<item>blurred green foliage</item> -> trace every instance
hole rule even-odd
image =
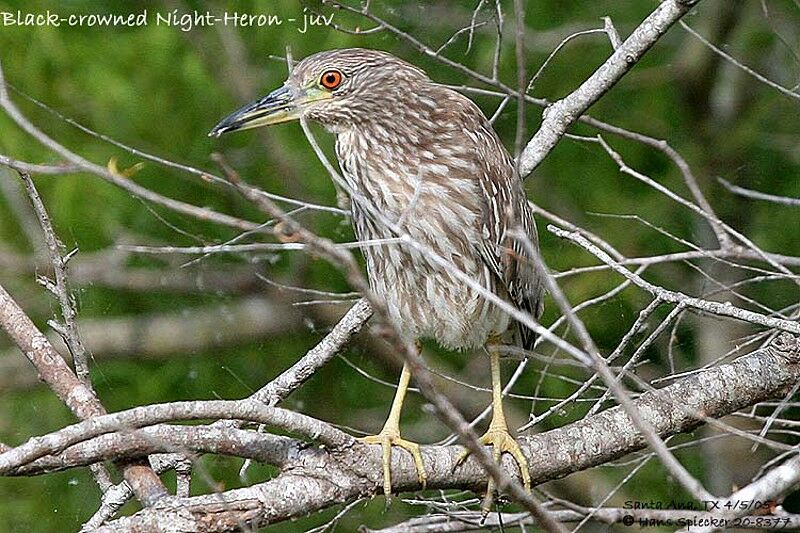
[[[202,11],[256,13],[302,18],[303,6],[292,0],[265,2],[147,2],[0,0],[0,11],[79,13],[150,13],[149,25],[135,28],[0,27],[0,58],[14,100],[35,125],[81,156],[102,165],[114,156],[125,169],[140,159],[81,131],[29,100],[25,94],[106,136],[170,160],[217,172],[208,155],[217,150],[251,183],[269,191],[319,203],[335,205],[335,191],[296,124],[212,139],[205,135],[218,120],[243,102],[235,86],[240,81],[253,98],[282,83],[287,69],[279,57],[289,48],[295,58],[328,48],[358,46],[386,49],[426,69],[438,81],[460,85],[473,82],[386,31],[361,37],[318,27],[303,35],[291,24],[269,28],[197,28],[187,31],[153,24],[155,13]],[[590,113],[599,119],[669,141],[691,165],[720,216],[768,251],[800,255],[800,217],[797,210],[733,197],[716,182],[716,177],[775,194],[800,197],[799,105],[728,66],[718,64],[687,34],[676,27]],[[707,227],[689,211],[622,173],[598,145],[565,138],[525,185],[536,203],[604,237],[629,258],[685,250],[685,246],[637,221],[605,215],[635,215],[680,238],[706,246],[714,241]],[[95,363],[92,378],[109,411],[150,403],[197,398],[241,398],[268,381],[318,340],[324,331],[311,328],[249,345],[161,360],[114,360]],[[81,174],[36,179],[62,241],[84,253],[111,247],[123,236],[178,246],[222,242],[236,236],[233,230],[189,218],[139,200],[93,176]],[[687,22],[706,32],[718,14],[735,8],[733,29],[724,35],[725,50],[789,87],[800,79],[797,36],[785,27],[800,20],[790,2],[771,2],[772,14],[765,18],[755,3],[707,0]],[[0,479],[0,532],[73,531],[95,511],[99,492],[85,469],[28,479]],[[375,431],[387,410],[392,390],[364,378],[337,359],[288,400],[287,406],[334,423]],[[610,16],[623,37],[654,8],[655,2],[569,2],[543,0],[527,3],[527,73],[535,72],[559,41],[576,30],[600,27],[600,16]],[[435,48],[468,23],[476,2],[372,1],[378,13]],[[72,416],[46,389],[4,393],[0,407],[0,440],[12,445],[72,422]],[[81,317],[125,316],[228,301],[232,296],[213,294],[179,296],[84,286],[78,292]],[[235,194],[175,170],[148,163],[131,179],[162,194],[255,221],[260,214]],[[536,83],[533,94],[555,100],[571,91],[609,55],[610,45],[602,34],[571,41],[553,60]],[[647,299],[630,288],[616,298],[583,314],[602,349],[613,349]],[[301,285],[329,291],[348,290],[342,276],[326,263],[290,252],[263,260],[263,271],[273,279],[302,271]],[[679,173],[669,159],[645,146],[604,135],[630,166],[688,198]],[[60,161],[0,114],[0,153],[26,161],[56,163]],[[479,30],[469,51],[463,34],[445,54],[485,73],[492,67],[493,23]],[[378,499],[354,511],[343,520],[340,530],[391,523],[422,510],[396,501],[387,513]],[[539,219],[543,254],[554,271],[594,263],[590,257],[548,233]],[[10,279],[0,271],[0,280],[26,297],[20,299],[42,328],[55,307],[31,277]],[[714,286],[687,265],[675,264],[648,270],[651,281],[692,293]],[[653,463],[626,483],[627,493],[668,499],[682,494]],[[197,494],[210,491],[204,477],[229,488],[240,484],[237,459],[205,458],[193,485]],[[410,435],[429,443],[447,434],[415,397],[404,411]],[[602,272],[564,279],[563,283],[574,303],[604,293],[620,281]],[[0,194],[0,242],[23,254],[33,251],[6,199]],[[353,238],[349,226],[329,215],[305,214],[299,218],[320,234],[342,241]],[[742,292],[773,307],[791,304],[787,286],[780,282],[744,288]],[[499,78],[511,85],[515,77],[511,7],[504,1],[507,27]],[[680,368],[691,367],[697,358],[691,322],[679,327],[675,355]],[[349,355],[353,362],[386,380],[395,380],[395,371],[355,346]],[[435,365],[455,375],[478,362],[453,354],[433,359]],[[516,112],[511,105],[499,117],[495,126],[509,147],[513,144]],[[576,385],[548,377],[539,392],[546,397],[564,397]],[[334,515],[331,511],[277,527],[276,531],[302,531]],[[244,44],[245,72],[232,70],[229,33]],[[579,418],[587,407],[579,402],[540,429]],[[333,20],[344,27],[371,27],[370,22],[336,11]],[[529,371],[515,390],[530,395],[540,377]],[[701,455],[681,455],[699,477],[706,471]],[[623,478],[626,470],[603,469],[597,473],[610,485]],[[474,97],[489,116],[499,103],[495,97]],[[527,131],[535,130],[542,110],[529,107]],[[560,366],[550,370],[580,380],[586,372]],[[271,470],[256,466],[248,472],[251,483],[265,478]],[[665,361],[663,345],[648,352],[656,368]],[[331,154],[332,138],[317,128],[326,151]],[[158,268],[164,262],[142,257],[137,264]],[[221,268],[240,258],[209,259]],[[593,136],[597,132],[579,124],[574,132]],[[529,403],[516,401],[521,412],[529,411]],[[16,177],[0,168],[2,181]],[[555,317],[551,304],[544,322]]]

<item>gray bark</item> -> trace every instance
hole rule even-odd
[[[305,448],[285,464],[282,473],[272,480],[246,488],[191,498],[166,498],[156,506],[112,522],[96,531],[117,532],[233,531],[244,525],[263,526],[357,499],[375,496],[381,489],[379,451],[357,444],[339,449]],[[664,388],[642,394],[634,403],[642,416],[664,437],[691,430],[702,424],[702,419],[719,418],[762,401],[783,396],[800,377],[800,338],[784,332],[766,348],[727,364],[700,372]],[[628,417],[618,406],[558,429],[519,439],[529,460],[532,479],[538,484],[607,462],[644,448],[645,440]],[[486,474],[472,458],[461,467],[452,470],[461,448],[456,446],[422,447],[430,488],[480,490],[488,480]],[[420,490],[412,459],[405,453],[394,453],[392,466],[393,484],[398,491]],[[507,471],[516,473],[512,461],[506,458],[502,464]]]

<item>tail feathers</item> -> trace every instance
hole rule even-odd
[[[535,298],[527,298],[523,300],[521,307],[522,309],[530,314],[537,320],[543,315],[543,299],[540,294]],[[521,340],[521,345],[525,350],[529,351],[533,350],[536,341],[539,335],[535,331],[520,323],[518,323],[518,327]]]

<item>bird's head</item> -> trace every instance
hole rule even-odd
[[[309,56],[298,63],[282,86],[262,98],[244,106],[221,121],[208,135],[217,137],[227,132],[281,123],[305,117],[319,122],[333,130],[365,123],[378,117],[395,114],[400,104],[415,94],[415,88],[431,81],[422,70],[388,53],[375,50],[353,48],[326,51]]]

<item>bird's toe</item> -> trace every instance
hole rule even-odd
[[[392,447],[398,447],[403,449],[410,453],[414,461],[418,479],[423,490],[426,488],[427,480],[427,473],[425,469],[419,444],[402,438],[398,432],[387,431],[379,434],[359,438],[358,440],[366,444],[380,444],[382,448],[383,488],[387,500],[391,498],[392,489],[391,478],[391,461]]]

